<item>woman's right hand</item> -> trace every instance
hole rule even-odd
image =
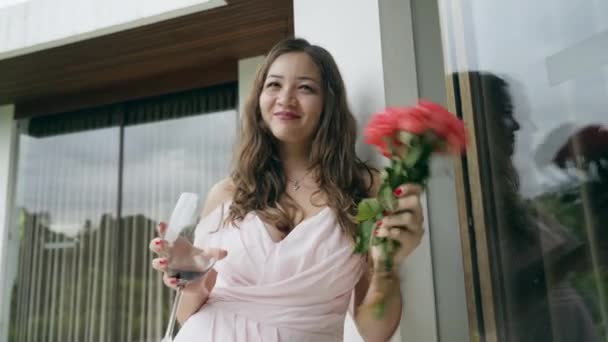
[[[178,285],[178,279],[168,276],[168,266],[169,262],[168,255],[168,242],[164,238],[167,226],[164,222],[161,222],[158,227],[159,236],[150,242],[150,248],[152,252],[156,253],[159,257],[152,259],[152,267],[163,274],[163,281],[165,285],[171,288],[176,289]],[[186,285],[182,286],[183,293],[209,294],[208,293],[215,282],[216,271],[212,270],[196,280],[188,282]],[[224,258],[227,254],[225,250],[213,248],[210,248],[201,252],[205,257],[220,260]]]

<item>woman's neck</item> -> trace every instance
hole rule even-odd
[[[288,178],[295,178],[303,176],[308,170],[310,166],[310,145],[298,144],[287,144],[285,143],[281,145],[280,151],[280,155],[283,165],[284,171]]]

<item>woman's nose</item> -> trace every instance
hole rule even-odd
[[[294,92],[290,89],[286,87],[284,88],[283,88],[279,94],[278,100],[279,104],[280,104],[284,106],[291,106],[295,105],[295,96]]]

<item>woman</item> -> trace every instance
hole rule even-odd
[[[368,341],[384,341],[390,338],[398,326],[401,314],[401,299],[398,274],[377,271],[382,261],[376,256],[365,259],[352,253],[356,226],[354,222],[355,204],[363,198],[376,195],[380,178],[355,155],[356,122],[348,107],[344,85],[335,61],[327,51],[302,39],[289,39],[275,45],[258,72],[242,117],[241,138],[234,169],[230,177],[216,184],[208,194],[194,244],[209,254],[222,260],[201,280],[187,286],[177,318],[183,324],[175,341],[342,341],[343,325],[350,298],[354,293],[354,319],[361,335]],[[420,242],[423,233],[419,186],[405,184],[394,190],[399,199],[399,208],[379,222],[379,229],[388,229],[401,246],[395,258],[395,270]],[[384,318],[374,317],[373,304],[383,298],[386,303]],[[162,272],[166,271],[166,258],[156,258],[152,266]],[[151,248],[160,254],[164,244],[161,238],[152,241]],[[176,281],[164,274],[165,284],[174,288]],[[215,230],[218,220],[226,223],[221,229]],[[158,227],[162,237],[165,225]]]

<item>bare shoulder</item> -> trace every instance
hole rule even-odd
[[[234,191],[235,187],[232,178],[228,177],[223,179],[217,183],[209,190],[202,212],[202,217],[204,217],[211,212],[221,204],[232,198]]]
[[[365,175],[366,187],[369,191],[368,196],[371,197],[376,197],[379,191],[381,180],[380,172],[377,170],[372,168],[370,169],[371,173],[371,178],[369,173],[365,172],[364,177]]]

